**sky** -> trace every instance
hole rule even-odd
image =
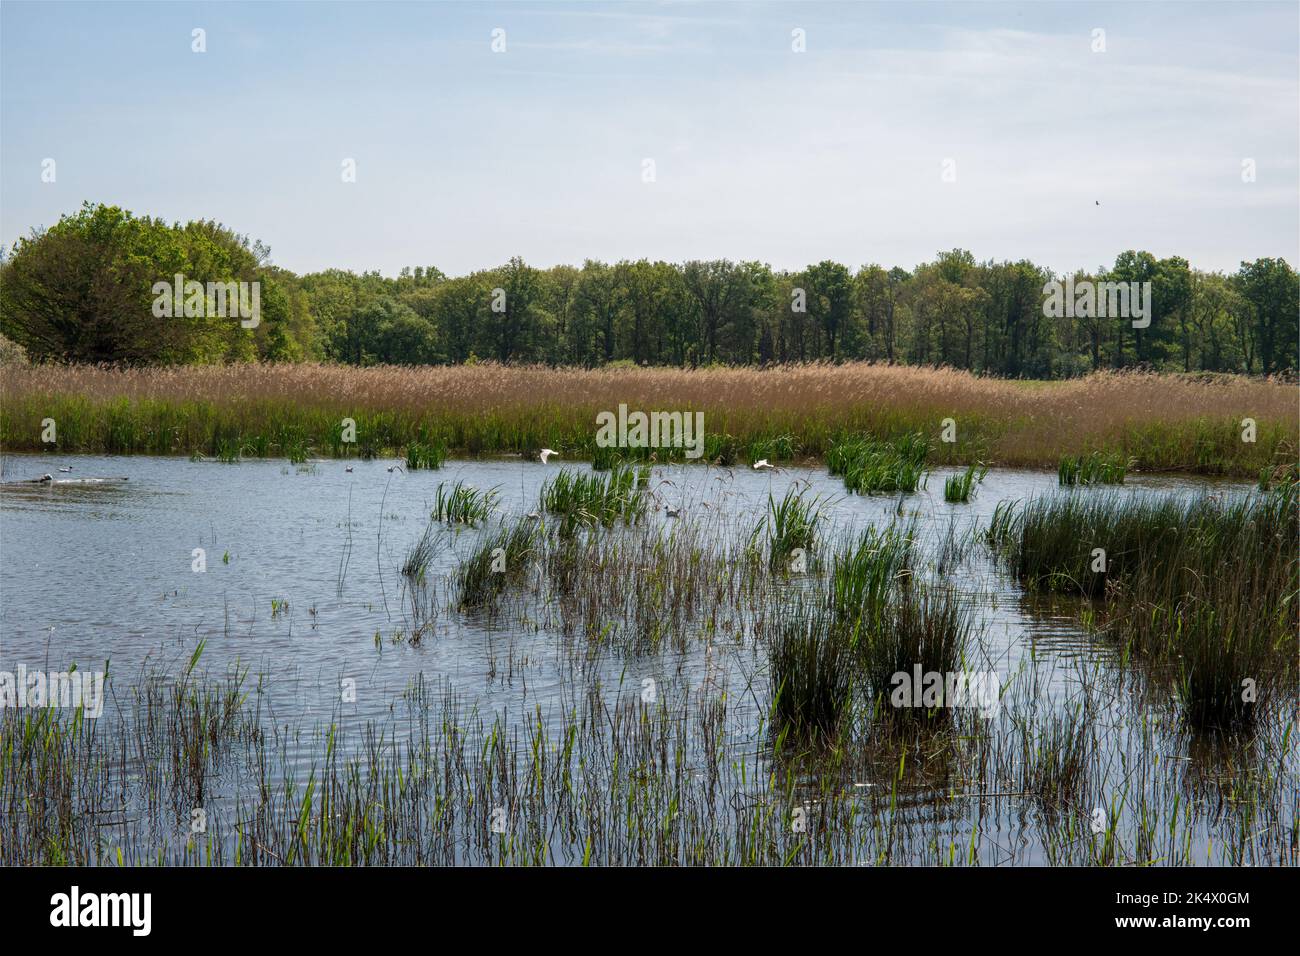
[[[1242,2],[1126,3],[429,3],[425,2],[89,3],[0,3],[0,242],[6,246],[91,200],[174,221],[211,218],[270,246],[272,262],[300,273],[335,267],[395,274],[402,266],[433,265],[454,276],[500,264],[515,254],[536,267],[628,258],[759,260],[790,271],[824,259],[910,268],[956,246],[984,259],[1028,259],[1059,271],[1105,266],[1127,248],[1186,257],[1196,268],[1228,270],[1262,255],[1300,261],[1300,4]],[[194,30],[204,30],[205,52],[194,52]]]

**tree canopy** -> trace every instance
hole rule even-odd
[[[310,359],[355,364],[442,364],[481,360],[587,366],[622,362],[680,366],[857,360],[946,365],[1007,377],[1058,378],[1108,367],[1263,374],[1296,370],[1298,290],[1296,272],[1280,257],[1244,262],[1234,274],[1200,271],[1178,256],[1161,259],[1144,250],[1122,250],[1111,266],[1073,273],[1072,282],[1151,282],[1153,320],[1145,329],[1116,316],[1047,316],[1043,288],[1058,275],[1029,261],[979,261],[966,249],[943,251],[911,271],[872,262],[855,268],[828,259],[791,273],[761,263],[727,260],[587,262],[541,269],[515,258],[496,268],[451,278],[430,265],[404,269],[395,277],[333,269],[300,276],[271,264],[269,249],[213,221],[168,224],[112,206],[87,204],[52,227],[18,242],[0,267],[0,331],[35,360],[161,364]],[[152,287],[177,275],[202,283],[259,282],[262,314],[255,329],[216,315],[155,317]]]

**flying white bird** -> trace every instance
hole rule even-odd
[[[550,456],[559,456],[558,452],[552,449],[544,448],[540,452],[540,459],[543,464],[546,464]]]
[[[775,467],[769,463],[767,459],[760,459],[751,466],[756,470],[761,469],[770,469]]]

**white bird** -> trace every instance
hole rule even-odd
[[[544,448],[540,452],[540,459],[543,464],[546,464],[550,456],[559,456],[558,452],[552,449]]]
[[[353,466],[345,466],[345,470],[348,474],[353,472]]]
[[[667,517],[674,518],[679,517],[681,512],[680,506],[677,510],[672,509],[669,505],[665,505],[665,512]]]
[[[760,459],[751,466],[756,470],[761,469],[770,469],[775,467],[769,463],[767,459]]]
[[[390,473],[397,471],[404,473],[404,469],[399,465],[388,466],[387,471]]]
[[[69,467],[64,467],[57,469],[62,473],[70,473],[72,470],[71,466],[67,466]]]
[[[48,472],[39,479],[40,482],[53,482],[53,476]]]
[[[526,518],[530,520],[540,520],[540,514],[536,511],[532,511],[526,515]]]

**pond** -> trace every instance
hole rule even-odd
[[[611,591],[564,606],[541,573],[529,573],[491,610],[458,607],[456,575],[498,520],[536,512],[543,483],[565,469],[590,474],[589,465],[506,457],[450,462],[435,471],[404,471],[396,461],[196,462],[174,457],[6,456],[0,493],[0,669],[108,670],[110,693],[92,745],[103,779],[117,782],[112,819],[78,852],[183,862],[204,851],[223,862],[433,862],[768,862],[797,852],[804,819],[835,831],[806,862],[869,862],[1087,862],[1093,813],[1118,805],[1117,840],[1186,862],[1226,862],[1218,832],[1241,822],[1211,809],[1237,782],[1271,770],[1257,804],[1261,833],[1233,849],[1247,862],[1268,863],[1294,832],[1294,750],[1284,744],[1251,756],[1180,733],[1158,683],[1087,625],[1088,601],[1030,596],[999,566],[981,536],[999,503],[1055,494],[1203,495],[1206,479],[1132,474],[1119,489],[1058,491],[1055,473],[994,469],[967,503],[944,502],[942,467],[914,495],[855,495],[819,467],[654,466],[644,491],[649,507],[640,527],[584,531],[575,544],[628,537],[630,556],[655,554],[648,542],[692,528],[702,582],[689,594],[651,568],[578,586]],[[791,758],[770,727],[769,660],[755,635],[773,613],[818,586],[824,556],[863,528],[893,523],[914,530],[920,578],[958,594],[972,615],[974,642],[968,668],[995,672],[1005,695],[997,718],[963,715],[942,743],[863,744],[837,759],[832,795],[815,760]],[[385,820],[377,854],[296,840],[287,824],[306,792],[309,815],[330,813],[307,785],[330,776],[331,761],[356,761],[359,793],[400,766],[459,776],[392,800],[367,790]],[[742,545],[791,487],[820,503],[819,550],[808,573],[768,574],[753,595],[744,594]],[[1049,809],[1028,796],[1022,777],[1030,750],[1082,709],[1087,712],[1091,773],[1072,804]],[[233,681],[238,673],[241,719],[209,734],[202,772],[184,768],[192,733],[150,724],[167,688]],[[401,570],[426,531],[440,482],[496,491],[496,516],[478,528],[434,526],[432,559],[418,581]],[[537,754],[587,746],[576,786]],[[1143,831],[1143,810],[1178,822],[1176,851]],[[638,839],[628,818],[674,829],[673,838]],[[639,753],[648,784],[609,756]],[[1249,484],[1215,482],[1215,495],[1252,494]],[[772,832],[756,840],[754,819]]]

